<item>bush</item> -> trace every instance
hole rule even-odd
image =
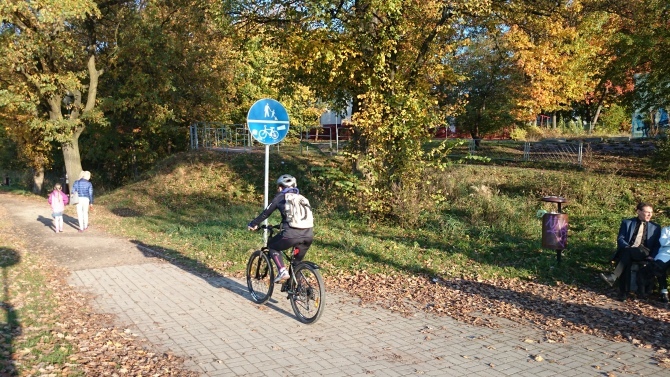
[[[656,143],[656,151],[650,158],[650,162],[652,167],[666,177],[670,179],[670,166],[667,161],[670,161],[670,141],[668,138],[664,138]]]
[[[571,120],[567,123],[566,132],[568,133],[576,135],[580,135],[584,134],[584,128],[581,120]]]
[[[510,136],[513,140],[520,141],[525,141],[527,136],[527,132],[524,128],[520,127],[516,127],[510,132]]]
[[[545,133],[543,129],[534,125],[527,128],[526,141],[535,141],[539,140],[543,138]]]
[[[625,107],[614,104],[603,111],[599,125],[598,124],[599,131],[610,133],[616,133],[631,129],[630,128],[631,118],[630,112]]]

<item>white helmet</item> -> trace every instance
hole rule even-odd
[[[287,174],[285,174],[280,176],[277,180],[277,184],[285,188],[292,188],[297,186],[297,183],[296,178],[291,175]]]

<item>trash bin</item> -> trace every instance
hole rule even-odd
[[[557,263],[561,263],[562,252],[567,246],[568,222],[568,215],[562,212],[561,204],[568,202],[564,198],[555,196],[542,197],[541,201],[555,203],[558,205],[558,211],[546,213],[541,217],[542,225],[542,247],[556,251],[557,259]]]

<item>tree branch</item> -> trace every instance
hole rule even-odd
[[[91,54],[89,58],[87,66],[88,68],[90,80],[89,85],[87,96],[86,104],[83,110],[83,113],[86,113],[94,109],[97,93],[97,88],[99,80],[99,77],[103,74],[104,70],[97,70],[95,63],[95,55]]]
[[[425,58],[429,50],[432,43],[437,36],[439,28],[445,24],[453,15],[452,8],[446,4],[442,9],[441,19],[436,23],[433,29],[423,41],[420,48],[415,61],[410,71],[408,87],[413,86],[416,82],[419,69],[425,62]]]

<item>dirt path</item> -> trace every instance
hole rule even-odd
[[[2,205],[9,209],[13,220],[37,250],[46,252],[55,262],[73,271],[84,269],[108,267],[122,265],[155,262],[151,254],[144,253],[133,244],[125,240],[113,237],[97,229],[95,225],[95,210],[90,214],[91,224],[88,230],[84,233],[78,233],[78,224],[76,218],[66,214],[64,218],[64,232],[56,234],[53,230],[52,220],[48,204],[36,202],[36,198],[29,198],[5,194],[0,194]]]

